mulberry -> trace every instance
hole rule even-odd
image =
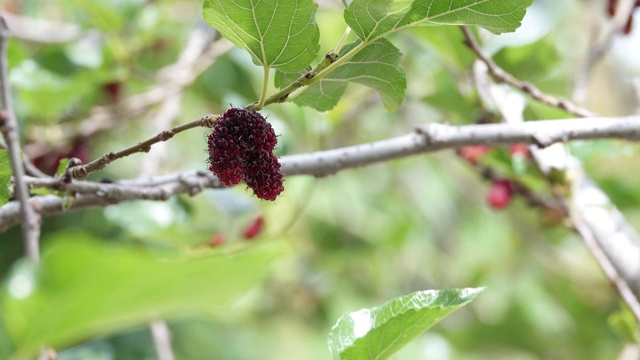
[[[237,108],[230,108],[217,121],[213,131],[208,137],[209,169],[214,174],[227,186],[237,185],[242,180],[253,190],[255,195],[261,199],[273,201],[284,190],[283,179],[278,158],[273,155],[273,151],[277,143],[277,138],[272,127],[263,116],[255,111]]]
[[[490,206],[495,209],[501,209],[507,207],[511,201],[515,191],[513,184],[508,180],[495,180],[492,185],[487,196],[487,200]]]

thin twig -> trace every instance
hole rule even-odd
[[[26,255],[32,262],[39,262],[39,248],[40,220],[37,214],[29,200],[29,193],[25,178],[24,168],[21,159],[21,152],[18,133],[18,126],[13,109],[12,101],[9,84],[7,57],[7,45],[9,34],[9,30],[3,18],[0,15],[0,85],[2,93],[2,108],[0,114],[0,131],[2,132],[7,148],[10,160],[12,171],[15,181],[15,193],[20,205],[20,210],[22,217],[22,223],[23,237]]]
[[[171,126],[172,122],[179,117],[181,108],[180,103],[181,98],[180,94],[175,94],[164,101],[149,122],[154,131],[160,131]],[[166,143],[163,142],[156,145],[153,150],[148,155],[144,162],[140,163],[139,177],[146,177],[155,175],[159,168],[166,154]]]
[[[71,173],[72,177],[77,178],[83,178],[92,172],[102,169],[115,160],[140,152],[148,152],[153,144],[160,142],[166,141],[179,133],[192,128],[199,127],[211,127],[216,120],[216,116],[212,115],[207,115],[197,120],[174,127],[169,130],[163,131],[156,135],[148,139],[137,144],[116,152],[110,152],[103,155],[99,158],[87,164],[74,167]]]
[[[462,26],[461,29],[465,38],[465,43],[474,53],[478,59],[485,63],[491,76],[498,82],[507,84],[522,91],[541,103],[560,109],[575,116],[584,117],[595,117],[596,114],[571,102],[567,99],[554,97],[541,91],[531,83],[522,81],[516,78],[497,65],[489,56],[484,53],[471,31],[466,26]]]

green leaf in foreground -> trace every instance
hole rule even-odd
[[[8,202],[10,195],[10,187],[9,189],[10,179],[12,174],[12,170],[10,164],[8,152],[7,150],[0,149],[0,207]]]
[[[296,72],[308,66],[315,58],[319,50],[319,30],[315,20],[315,13],[317,5],[311,0],[206,0],[203,5],[203,16],[204,20],[237,46],[248,51],[251,55],[255,64],[270,68],[275,68],[285,72]]]
[[[404,98],[406,83],[405,73],[399,63],[402,54],[395,46],[385,39],[380,39],[366,46],[353,57],[320,80],[312,85],[293,100],[297,105],[309,106],[321,111],[331,110],[338,102],[343,95],[349,82],[352,82],[367,86],[377,91],[380,95],[386,108],[391,111],[401,104]],[[296,79],[298,75],[278,73],[277,72],[275,81],[276,86],[283,87]],[[362,42],[358,40],[345,46],[342,52],[346,53]]]
[[[519,26],[527,8],[533,0],[451,0],[447,1],[437,0],[353,0],[345,12],[345,21],[362,40],[374,40],[393,32],[410,26],[423,25],[475,25],[483,27],[496,34],[515,31]]]
[[[454,311],[470,302],[484,289],[480,288],[468,288],[466,289],[452,289],[421,291],[396,298],[378,307],[351,312],[341,317],[331,331],[329,338],[329,345],[335,359],[386,359],[411,340]]]
[[[273,243],[250,248],[233,254],[207,253],[187,256],[172,253],[149,253],[139,248],[111,245],[87,241],[85,236],[68,235],[66,240],[58,241],[44,253],[41,263],[36,265],[26,262],[18,263],[11,272],[0,295],[1,312],[7,332],[13,344],[16,358],[30,358],[44,345],[59,349],[90,338],[147,323],[150,319],[203,313],[219,315],[227,311],[231,301],[244,294],[265,277],[269,263],[282,249]]]
[[[0,358],[3,359],[9,359],[12,352],[12,346],[10,342],[9,338],[4,327],[4,323],[2,314],[0,312]]]

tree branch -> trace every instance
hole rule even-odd
[[[18,133],[18,126],[12,104],[11,91],[9,85],[7,55],[7,43],[9,35],[9,30],[3,18],[0,15],[0,86],[2,93],[1,97],[2,101],[2,108],[0,114],[0,129],[6,143],[11,165],[12,171],[15,181],[15,193],[20,205],[19,210],[21,215],[24,245],[26,254],[29,259],[35,262],[39,261],[39,250],[40,220],[29,199],[28,187],[25,181],[25,173],[21,158],[21,152]]]
[[[620,118],[604,118],[553,120],[518,123],[508,123],[455,126],[433,123],[418,127],[414,133],[376,142],[314,153],[289,156],[283,158],[283,168],[286,175],[303,174],[322,176],[334,173],[341,170],[402,157],[449,148],[455,148],[471,145],[494,145],[518,143],[525,143],[544,147],[559,142],[578,140],[610,138],[633,140],[640,140],[640,115]]]
[[[574,230],[579,234],[605,274],[634,314],[635,318],[640,322],[640,265],[640,239],[633,229],[628,225],[622,215],[608,198],[585,173],[579,161],[573,157],[565,147],[557,142],[550,148],[530,147],[535,162],[545,176],[550,177],[552,168],[569,173],[572,179],[570,196],[558,196],[566,215],[572,222]],[[499,109],[505,121],[510,124],[535,124],[536,122],[523,122],[522,114],[524,103],[514,106],[518,99],[503,99],[496,100],[494,105]],[[478,56],[480,61],[485,64],[489,73],[499,82],[513,77],[497,66],[484,53],[467,29],[463,29],[469,45]],[[497,77],[493,74],[497,71],[505,73],[507,77]],[[513,84],[523,83],[515,78],[506,83]],[[544,138],[548,135],[542,135],[543,143],[537,145],[545,145]],[[495,85],[490,83],[489,87],[495,89]],[[566,104],[560,108],[567,110]],[[637,137],[637,133],[628,139]],[[637,117],[626,117],[631,120]],[[572,109],[574,104],[568,103]],[[589,120],[583,118],[580,122]]]
[[[169,328],[167,324],[164,320],[153,320],[150,325],[150,330],[156,351],[156,353],[158,360],[174,360],[175,358],[172,348],[171,341],[171,333]]]
[[[631,244],[622,244],[616,248],[603,248],[598,238],[607,237],[616,238],[616,231],[631,232],[620,237],[623,242],[631,241],[634,237],[633,230],[629,229],[621,214],[614,207],[611,214],[593,214],[600,215],[596,220],[587,222],[575,215],[580,214],[590,214],[593,209],[582,208],[570,214],[574,229],[584,241],[587,247],[593,255],[624,301],[640,324],[640,304],[634,293],[640,293],[640,278],[636,264],[640,256],[638,247]],[[636,272],[636,277],[621,278],[617,266],[612,263],[611,259],[624,259],[630,261],[620,265],[630,268],[626,273]],[[633,249],[631,254],[615,254],[615,251]],[[589,191],[594,188],[593,183],[584,189]],[[586,196],[601,195],[596,192]],[[599,208],[595,211],[602,211],[604,208]],[[610,222],[613,218],[618,221]]]
[[[28,17],[10,13],[10,12],[3,11],[1,14],[5,19],[8,26],[12,31],[14,37],[26,41],[50,44],[55,44],[69,42],[77,40],[83,35],[81,27],[75,24],[69,23],[56,22],[47,20]]]
[[[36,196],[30,199],[31,204],[36,206],[41,216],[51,216],[70,211],[94,207],[104,207],[123,202],[139,200],[165,201],[178,194],[187,194],[194,195],[207,188],[219,188],[223,186],[219,180],[208,171],[202,170],[155,177],[145,180],[124,181],[112,184],[106,184],[91,182],[75,181],[69,185],[69,191],[79,190],[73,197],[70,207],[66,210],[69,198],[52,195]],[[19,202],[12,201],[0,208],[0,232],[4,232],[9,228],[21,222]],[[31,180],[42,181],[52,181],[47,179],[31,178]]]
[[[484,53],[471,32],[467,26],[460,26],[465,38],[465,43],[474,53],[479,60],[486,64],[490,75],[498,82],[507,84],[527,94],[536,100],[544,104],[561,109],[572,115],[580,117],[594,117],[596,114],[571,102],[567,99],[554,97],[541,91],[531,83],[522,81],[516,78],[501,68],[488,56]]]
[[[282,170],[286,176],[303,175],[324,176],[348,169],[424,153],[470,145],[525,143],[541,146],[547,146],[554,143],[578,140],[611,138],[633,140],[640,140],[640,116],[633,117],[554,120],[520,123],[509,123],[455,126],[443,124],[427,124],[406,135],[375,142],[313,153],[285,156],[281,158]],[[143,199],[147,200],[164,201],[178,194],[194,195],[206,189],[223,187],[219,180],[207,170],[199,170],[140,179],[122,180],[112,183],[105,183],[75,180],[68,184],[52,178],[27,177],[26,181],[33,188],[45,187],[75,194],[75,198],[69,210],[77,210],[90,207],[106,206],[123,202]],[[41,216],[50,216],[62,213],[67,199],[52,195],[31,197],[31,202],[36,204]],[[20,222],[18,203],[13,201],[0,208],[0,231],[4,231]],[[205,117],[189,124],[202,121]]]

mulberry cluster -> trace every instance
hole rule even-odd
[[[261,199],[273,201],[284,190],[283,179],[278,158],[273,155],[277,140],[274,130],[264,117],[255,111],[237,108],[230,108],[217,121],[213,131],[208,137],[209,169],[227,186],[236,185],[242,180],[253,190],[255,195]]]

